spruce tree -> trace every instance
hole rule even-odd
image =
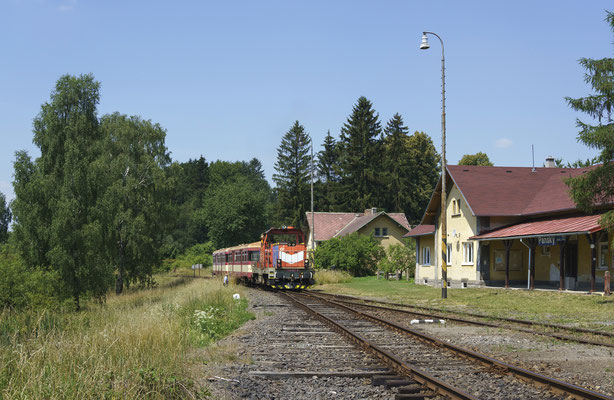
[[[419,224],[435,187],[439,178],[440,162],[440,157],[431,139],[426,133],[420,132],[416,132],[408,139],[410,167],[410,186],[406,189],[408,194],[408,202],[404,209],[408,221],[413,225]]]
[[[298,227],[306,227],[305,212],[310,208],[310,187],[311,169],[310,149],[311,139],[299,121],[295,121],[289,131],[285,134],[277,151],[277,160],[274,167],[276,172],[272,177],[276,185],[277,199],[277,218],[282,224]]]
[[[596,124],[587,123],[577,120],[577,125],[580,129],[578,140],[588,146],[601,151],[598,157],[599,165],[582,175],[568,180],[572,197],[580,209],[591,213],[598,205],[611,203],[614,199],[614,123],[612,116],[614,105],[614,58],[604,58],[596,60],[583,58],[579,62],[586,69],[585,81],[591,85],[596,94],[576,99],[566,98],[569,105],[575,110],[583,112],[595,120]],[[614,209],[603,214],[599,224],[610,232],[610,238],[614,237]],[[606,20],[614,33],[614,13],[606,11]]]
[[[382,207],[381,201],[383,192],[382,181],[382,130],[378,115],[373,108],[371,103],[366,97],[360,97],[357,102],[342,129],[339,142],[341,179],[339,204],[341,208],[347,211],[360,211],[372,207]]]
[[[401,115],[397,113],[388,122],[384,131],[385,133],[384,145],[385,153],[385,173],[386,191],[387,195],[383,206],[389,211],[394,212],[404,212],[408,205],[411,186],[411,161],[409,153],[409,142],[408,129],[404,124]]]
[[[317,167],[318,183],[317,181],[318,191],[317,202],[319,211],[328,212],[335,211],[337,203],[336,194],[338,190],[338,185],[340,180],[339,173],[339,153],[336,140],[331,135],[329,130],[322,146],[324,148],[318,154],[318,162]]]

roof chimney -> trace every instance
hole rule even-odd
[[[375,208],[365,209],[364,214],[365,215],[373,215],[377,213],[377,208],[373,207]]]
[[[555,168],[555,166],[556,166],[554,157],[550,156],[548,156],[545,161],[545,167],[548,168]]]

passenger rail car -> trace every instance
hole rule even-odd
[[[239,280],[246,283],[260,284],[279,289],[304,289],[314,284],[314,272],[311,267],[304,241],[304,236],[301,230],[291,227],[286,228],[272,228],[262,234],[260,242],[245,244],[217,250],[213,254],[213,274],[234,276]]]

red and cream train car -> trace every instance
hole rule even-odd
[[[305,289],[314,283],[314,272],[310,264],[304,241],[304,236],[301,230],[291,227],[286,228],[271,228],[261,236],[261,241],[249,244],[245,244],[218,250],[213,253],[213,274],[233,276],[246,283],[261,284],[275,288],[284,289]]]

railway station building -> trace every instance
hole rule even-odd
[[[387,247],[393,244],[400,244],[404,243],[403,237],[411,230],[410,225],[404,213],[389,213],[380,211],[376,208],[370,208],[361,213],[325,212],[315,212],[313,216],[313,221],[315,224],[315,230],[312,226],[312,212],[306,212],[309,229],[307,248],[311,250],[312,236],[315,232],[314,248],[322,242],[330,239],[334,237],[340,237],[355,233],[367,235],[373,234],[373,237],[378,240],[383,247]]]
[[[601,215],[614,207],[612,203],[605,204],[592,215],[582,214],[570,197],[565,178],[585,174],[591,168],[519,167],[498,167],[449,165],[446,174],[447,199],[445,210],[447,229],[447,248],[446,257],[448,287],[455,288],[488,286],[603,291],[605,271],[613,273],[614,255],[610,246],[611,239],[598,223]],[[416,283],[441,287],[441,225],[440,220],[441,178],[419,225],[404,236],[416,239]]]

